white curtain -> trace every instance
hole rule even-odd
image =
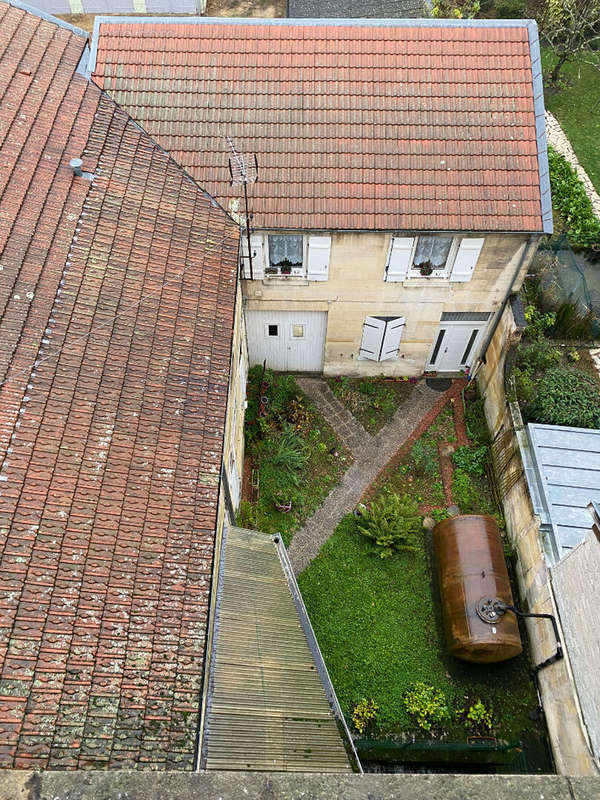
[[[271,266],[278,267],[282,265],[293,266],[302,266],[303,260],[303,235],[269,235],[268,239],[269,243],[269,258]]]
[[[419,236],[414,259],[414,266],[418,268],[421,265],[429,261],[434,268],[440,268],[444,266],[448,257],[452,241],[452,237],[427,236]]]

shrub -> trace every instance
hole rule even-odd
[[[269,458],[273,468],[283,473],[285,478],[289,479],[296,486],[300,485],[300,472],[305,466],[308,456],[306,443],[288,423],[284,423],[280,435],[265,442],[265,453]]]
[[[546,372],[539,381],[536,394],[532,403],[524,409],[526,418],[540,423],[589,428],[600,428],[600,390],[591,378],[581,373],[576,373],[564,368],[555,368]]]
[[[465,409],[465,423],[469,437],[477,444],[489,444],[491,440],[484,411],[484,399],[480,397],[475,400],[468,402]]]
[[[269,411],[271,415],[282,421],[287,419],[291,403],[298,397],[298,387],[293,376],[289,375],[274,375],[271,371],[272,381],[270,391],[270,398]]]
[[[430,685],[420,682],[416,682],[413,687],[406,692],[404,702],[407,712],[413,717],[420,728],[426,731],[430,731],[432,727],[450,719],[451,715],[444,693]]]
[[[369,510],[363,517],[358,527],[361,533],[375,542],[380,557],[385,558],[391,556],[394,549],[418,550],[422,545],[422,526],[417,503],[407,495],[400,496],[392,493],[385,493],[371,503]]]
[[[548,154],[553,205],[563,218],[567,226],[569,239],[572,245],[585,248],[600,241],[600,222],[594,214],[592,205],[583,185],[576,172],[564,157],[549,146]]]
[[[541,311],[534,305],[528,305],[525,309],[525,316],[527,327],[527,334],[530,338],[535,339],[540,338],[547,334],[548,330],[554,326],[556,319],[556,314],[553,312],[545,312]]]
[[[493,714],[492,710],[487,708],[480,700],[478,700],[474,705],[470,706],[467,715],[467,723],[470,728],[475,731],[484,731],[488,732],[492,730],[493,724]]]
[[[471,476],[460,468],[456,468],[453,475],[452,494],[454,502],[458,505],[462,513],[471,513],[477,507],[479,496],[477,489]]]
[[[376,717],[379,706],[371,699],[368,700],[363,698],[355,705],[352,714],[352,721],[357,731],[361,734],[373,723]]]
[[[451,514],[444,508],[433,508],[427,513],[433,518],[436,523],[444,520],[451,517]]]
[[[566,301],[559,305],[556,312],[556,319],[553,331],[553,335],[559,338],[570,338],[577,339],[590,340],[594,337],[595,318],[592,312],[583,313],[577,304],[569,301]]]
[[[434,443],[420,438],[413,446],[411,450],[411,456],[414,462],[416,473],[421,476],[428,475],[437,475],[439,471],[439,462],[437,448]]]
[[[561,351],[555,347],[545,338],[541,338],[521,344],[518,349],[518,363],[526,372],[540,372],[550,368],[559,364],[561,360]]]
[[[456,449],[452,456],[454,464],[469,475],[476,477],[481,477],[485,474],[488,450],[486,446],[481,446],[473,448],[466,446],[461,446]]]
[[[516,398],[510,398],[513,399],[518,399],[519,402],[527,404],[533,399],[535,391],[535,384],[530,373],[517,367],[512,372],[511,377],[513,378],[516,395]]]

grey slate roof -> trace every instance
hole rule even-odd
[[[287,16],[291,18],[417,18],[430,16],[429,7],[427,0],[287,0]]]
[[[527,430],[530,447],[529,454],[532,463],[524,465],[535,511],[540,516],[543,528],[549,532],[548,539],[551,549],[548,554],[552,562],[559,560],[585,538],[592,529],[592,517],[587,507],[592,500],[600,503],[600,430],[596,430],[537,424],[528,424]]]

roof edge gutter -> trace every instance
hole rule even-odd
[[[548,159],[543,80],[540,46],[537,22],[530,19],[527,24],[529,37],[530,53],[532,69],[532,78],[538,164],[543,232],[549,234],[553,234],[553,221],[549,164]]]
[[[276,545],[280,561],[305,635],[330,707],[336,719],[339,731],[345,746],[348,757],[354,771],[363,775],[363,770],[351,735],[337,697],[315,635],[294,574],[284,543],[280,535],[276,535],[271,537]]]

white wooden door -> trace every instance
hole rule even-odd
[[[327,318],[327,312],[295,311],[261,311],[246,311],[246,324],[250,365],[262,363],[266,359],[267,367],[279,371],[308,372],[322,372],[323,367]]]
[[[482,322],[442,322],[435,337],[428,364],[428,369],[440,372],[458,372],[466,367],[470,367],[477,354],[483,331],[487,323]]]

